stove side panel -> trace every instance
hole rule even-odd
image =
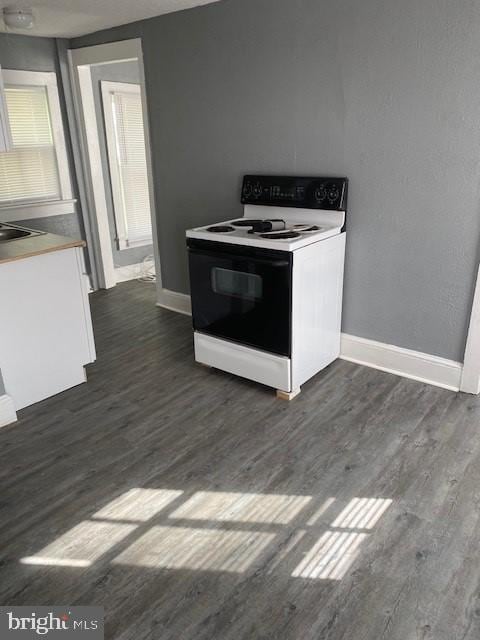
[[[344,265],[346,234],[342,233],[294,252],[292,306],[292,389],[296,389],[338,357],[340,353],[340,344]]]

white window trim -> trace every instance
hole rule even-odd
[[[131,241],[127,242],[127,231],[124,220],[124,216],[117,216],[115,212],[124,211],[124,203],[122,193],[121,178],[118,160],[118,152],[116,141],[115,129],[111,99],[111,94],[115,92],[131,93],[141,97],[141,89],[140,84],[111,81],[101,81],[102,104],[105,126],[108,157],[108,161],[110,173],[115,222],[117,226],[118,246],[120,250],[127,249],[137,246],[147,246],[153,243],[151,238],[134,242]]]
[[[0,111],[3,115],[3,117],[0,117],[0,147],[4,150],[10,149],[12,143],[10,126],[8,120],[8,114],[6,101],[5,97],[3,76],[2,68],[0,64]]]
[[[75,199],[73,199],[70,173],[64,131],[57,84],[57,77],[55,72],[40,72],[2,69],[3,81],[5,85],[25,85],[46,87],[50,114],[53,138],[57,159],[61,195],[60,199],[50,201],[40,200],[29,200],[6,203],[0,203],[0,222],[15,219],[27,219],[75,212]]]

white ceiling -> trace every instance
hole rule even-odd
[[[0,7],[11,6],[32,8],[34,13],[35,25],[32,29],[24,30],[13,30],[5,27],[3,21],[0,17],[0,31],[4,32],[21,33],[27,35],[57,37],[74,37],[139,20],[186,9],[196,6],[208,4],[220,0],[23,0],[19,2],[12,0],[0,0]]]

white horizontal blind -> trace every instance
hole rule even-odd
[[[47,89],[42,86],[7,86],[5,88],[5,95],[10,122],[13,150],[0,154],[0,202],[60,200],[61,194],[57,160],[51,125]]]
[[[117,219],[117,230],[124,229],[125,237],[123,246],[129,247],[152,243],[152,233],[148,178],[147,171],[141,98],[140,93],[115,91],[111,93],[112,101],[117,158],[123,212],[118,210],[115,206],[115,215]],[[123,221],[118,220],[119,215],[123,215]]]

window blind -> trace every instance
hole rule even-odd
[[[13,150],[0,154],[0,202],[51,200],[60,200],[61,193],[56,154],[52,132],[46,86],[10,86],[4,88],[11,130]]]
[[[123,215],[123,224],[117,224],[118,229],[123,228],[126,236],[124,240],[127,247],[152,243],[152,235],[151,218],[144,134],[141,98],[140,93],[116,91],[112,94],[113,115],[116,144],[117,160],[121,189],[121,198],[123,206],[123,211],[115,210],[115,216]]]

